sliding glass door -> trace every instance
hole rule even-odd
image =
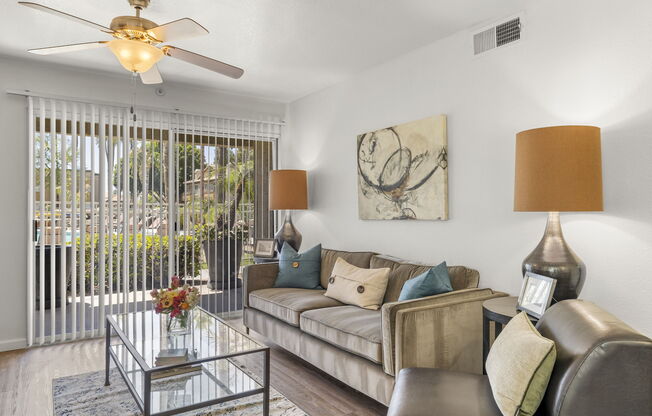
[[[30,208],[28,278],[29,345],[102,335],[105,314],[152,308],[149,293],[152,289],[168,286],[171,276],[176,275],[200,289],[202,307],[219,314],[229,314],[241,309],[241,268],[252,261],[254,239],[271,237],[274,229],[273,218],[267,207],[267,174],[275,165],[276,142],[280,135],[280,123],[274,123],[144,110],[113,106],[29,97],[30,188],[28,196]]]

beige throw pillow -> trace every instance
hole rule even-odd
[[[531,323],[524,311],[511,320],[496,339],[490,350],[486,363],[486,369],[495,402],[504,416],[530,416],[534,414],[539,406],[544,395],[555,363],[556,355],[555,342],[541,336]]]
[[[366,309],[377,310],[381,307],[387,286],[390,268],[370,269],[366,269],[357,267],[350,264],[342,258],[338,258],[333,268],[325,295],[346,304],[354,305]]]

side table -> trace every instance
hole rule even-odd
[[[483,374],[486,374],[485,364],[490,348],[490,322],[494,321],[494,339],[498,337],[503,327],[515,316],[521,312],[517,308],[517,297],[513,296],[507,296],[505,297],[494,298],[483,302]],[[533,324],[537,322],[537,318],[527,315]]]
[[[268,257],[254,257],[254,262],[255,264],[270,263],[274,263],[279,261],[278,257],[266,258]]]

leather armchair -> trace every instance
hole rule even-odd
[[[557,360],[545,396],[536,416],[583,416],[652,415],[652,340],[639,333],[612,315],[589,302],[580,300],[567,300],[559,303],[550,308],[536,326],[542,335],[555,341],[557,350]],[[399,373],[387,416],[502,416],[495,404],[487,376],[442,370],[421,368],[407,368]]]

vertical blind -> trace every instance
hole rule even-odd
[[[173,274],[201,290],[200,306],[215,314],[227,314],[241,309],[241,269],[252,261],[254,240],[273,236],[274,218],[267,206],[268,172],[276,166],[276,145],[281,133],[281,123],[168,112],[39,97],[28,97],[30,154],[28,204],[30,210],[28,260],[28,345],[41,344],[103,335],[105,314],[152,309],[149,293],[154,288],[167,287]]]

